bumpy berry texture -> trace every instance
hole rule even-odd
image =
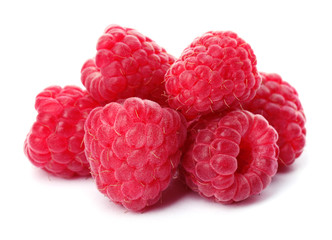
[[[97,53],[95,58],[87,60],[81,69],[81,81],[93,98],[102,103],[106,103],[130,97],[138,97],[146,99],[150,99],[164,105],[166,99],[165,95],[164,76],[166,72],[175,59],[152,40],[133,29],[114,25],[110,25],[99,39],[97,46]]]
[[[158,104],[149,100],[142,100],[138,98],[129,98],[120,102],[113,102],[108,104],[104,107],[94,109],[90,114],[85,125],[85,137],[86,155],[90,163],[92,175],[100,192],[109,197],[113,202],[121,204],[129,210],[138,211],[157,202],[161,196],[161,192],[167,188],[179,163],[181,155],[181,148],[184,143],[186,136],[186,119],[173,109],[163,108]]]
[[[83,140],[84,136],[84,123],[88,115],[92,109],[100,105],[88,95],[88,93],[77,87],[69,86],[62,88],[58,86],[53,86],[45,89],[36,96],[35,107],[38,113],[36,120],[26,138],[24,145],[25,154],[34,165],[60,177],[68,178],[76,176],[90,176],[89,165],[85,156]]]
[[[306,120],[304,112],[296,90],[288,83],[282,80],[282,78],[277,74],[273,74],[261,73],[262,79],[262,84],[255,97],[252,101],[243,105],[244,108],[254,113],[263,115],[277,131],[279,135],[278,144],[280,149],[279,160],[279,164],[287,166],[291,164],[300,156],[304,149],[306,132],[305,124]]]
[[[186,143],[186,147],[181,167],[181,171],[185,178],[187,185],[202,196],[223,203],[228,203],[240,201],[245,199],[252,195],[260,193],[270,182],[272,177],[275,175],[278,167],[278,147],[276,143],[278,136],[276,132],[261,115],[255,115],[247,111],[235,110],[222,117],[202,118],[197,122],[192,125],[188,131],[188,137]]]
[[[232,32],[211,31],[195,39],[183,52],[167,72],[165,77],[166,81],[165,85],[170,106],[181,111],[187,119],[193,119],[199,116],[214,112],[222,111],[230,107],[241,104],[252,99],[261,82],[261,78],[256,68],[256,58],[249,44]]]

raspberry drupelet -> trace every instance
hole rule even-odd
[[[149,100],[144,100],[137,98],[129,98],[124,100],[110,103],[105,106],[94,109],[90,114],[85,124],[85,136],[84,140],[86,148],[86,155],[90,164],[92,175],[100,192],[104,194],[114,202],[121,204],[126,208],[133,211],[140,211],[146,207],[156,203],[160,198],[162,193],[168,186],[176,170],[180,160],[181,154],[181,148],[184,143],[186,136],[186,120],[181,114],[170,108],[163,108],[158,104]]]
[[[38,113],[36,120],[26,138],[24,145],[24,151],[26,155],[33,164],[38,167],[57,176],[67,178],[78,176],[90,176],[89,165],[85,156],[83,140],[84,134],[84,123],[88,115],[92,109],[100,105],[88,95],[88,93],[75,86],[67,86],[63,88],[57,86],[53,86],[45,89],[36,96],[35,108]]]
[[[180,110],[185,116],[189,120],[214,112],[219,112],[231,107],[239,105],[253,98],[261,82],[261,78],[256,67],[256,57],[250,45],[242,39],[238,37],[236,33],[228,31],[210,31],[195,39],[183,52],[167,72],[165,78],[165,86],[168,97],[169,104],[172,108]]]
[[[280,149],[279,160],[279,164],[285,166],[291,165],[301,154],[303,152],[305,144],[306,132],[305,124],[306,120],[302,105],[299,99],[297,91],[288,83],[282,80],[282,78],[277,74],[260,73],[262,77],[262,84],[253,100],[243,105],[243,108],[248,110],[254,113],[263,115],[276,130],[279,134],[278,145]]]
[[[187,184],[192,190],[197,192],[202,196],[223,203],[229,203],[241,201],[253,195],[261,192],[270,183],[271,179],[276,173],[278,166],[278,147],[276,143],[278,136],[276,132],[261,115],[255,115],[247,111],[236,110],[231,112],[224,116],[215,116],[202,118],[192,125],[188,131],[188,137],[185,145],[184,156],[181,165],[181,173],[183,174]]]
[[[131,28],[127,28],[116,25],[110,25],[99,39],[97,45],[97,52],[95,57],[86,61],[81,70],[81,81],[92,97],[103,104],[130,97],[137,97],[146,99],[150,99],[164,105],[166,101],[164,82],[164,76],[166,72],[175,59],[162,48],[149,38]]]

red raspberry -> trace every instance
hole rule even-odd
[[[122,102],[112,102],[103,107],[96,108],[90,114],[85,124],[85,130],[86,132],[84,140],[86,148],[86,155],[90,163],[92,175],[96,182],[98,189],[116,203],[121,204],[128,209],[135,211],[140,211],[145,207],[155,203],[161,198],[161,192],[167,188],[176,169],[179,163],[181,154],[181,149],[186,137],[186,123],[184,117],[174,110],[160,107],[157,103],[147,100],[143,100],[134,97],[126,99]]]
[[[190,46],[185,49],[180,57],[171,67],[167,72],[165,77],[166,81],[165,85],[167,94],[169,95],[169,102],[170,106],[181,111],[187,119],[193,119],[201,115],[224,110],[232,106],[238,105],[253,98],[261,82],[261,78],[256,69],[256,58],[250,46],[233,32],[225,32],[217,31],[215,32],[207,32],[202,36],[195,39]]]
[[[271,181],[271,177],[275,175],[278,167],[278,147],[276,143],[278,136],[276,132],[261,115],[255,115],[247,111],[242,111],[238,110],[229,113],[223,117],[205,118],[201,119],[190,128],[186,144],[186,151],[184,155],[181,168],[186,180],[187,185],[193,190],[197,192],[204,197],[210,198],[218,202],[227,203],[240,201],[245,199],[252,195],[260,193]]]
[[[305,124],[306,120],[304,112],[296,90],[288,83],[282,80],[280,76],[276,74],[272,74],[260,73],[263,79],[261,87],[258,89],[257,94],[253,100],[242,107],[254,113],[263,115],[277,131],[279,135],[278,144],[280,149],[279,160],[279,164],[288,166],[293,163],[297,157],[299,157],[303,151],[305,144],[305,139],[306,133]]]
[[[161,104],[165,103],[166,98],[164,95],[164,75],[174,61],[174,57],[169,54],[152,40],[133,29],[114,25],[110,25],[99,39],[97,46],[97,53],[95,58],[87,61],[83,66],[81,72],[82,74],[81,79],[83,84],[94,99],[102,103],[106,103],[129,97],[137,97],[150,99],[156,101]]]
[[[79,87],[67,86],[63,88],[57,86],[53,86],[45,89],[36,96],[35,108],[38,113],[36,120],[26,138],[24,145],[25,154],[34,165],[60,177],[68,178],[76,176],[90,176],[89,165],[85,157],[83,140],[84,134],[84,123],[90,111],[95,107],[100,105],[91,98],[86,91],[82,91]]]

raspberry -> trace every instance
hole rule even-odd
[[[179,59],[175,61],[171,67],[167,72],[165,78],[165,82],[166,91],[169,96],[169,103],[172,108],[180,110],[188,120],[194,119],[199,116],[214,112],[222,111],[232,106],[238,105],[253,98],[261,82],[261,78],[256,68],[256,57],[248,43],[241,39],[234,33],[229,31],[225,32],[219,31],[214,32],[210,31],[195,39],[183,52]]]
[[[149,100],[144,100],[135,97],[119,102],[112,102],[103,107],[95,108],[90,114],[85,124],[85,135],[84,140],[86,148],[86,155],[90,164],[92,175],[100,192],[109,197],[113,202],[121,204],[126,208],[135,211],[139,211],[146,207],[155,203],[160,199],[162,191],[166,189],[179,163],[181,154],[181,149],[186,137],[186,123],[184,117],[174,110],[167,108],[163,108],[158,104]]]
[[[110,25],[99,39],[97,46],[97,53],[95,58],[87,60],[83,66],[81,72],[81,81],[93,98],[102,103],[107,103],[121,99],[131,97],[137,97],[149,99],[156,101],[161,104],[165,104],[166,98],[164,95],[164,76],[166,72],[175,59],[162,48],[153,41],[135,30],[130,28],[126,28],[116,25]]]
[[[276,143],[278,136],[276,132],[261,115],[255,115],[247,111],[235,110],[222,117],[215,116],[211,118],[202,118],[190,127],[186,144],[186,148],[181,166],[187,185],[202,196],[223,203],[228,203],[240,201],[245,199],[252,195],[260,193],[270,182],[272,177],[276,174],[278,164],[277,160],[278,156],[278,147]]]
[[[304,112],[296,90],[288,83],[282,80],[282,79],[279,75],[275,74],[260,73],[263,81],[261,87],[259,88],[255,97],[251,102],[243,105],[244,108],[254,113],[263,115],[276,130],[279,134],[278,145],[280,149],[279,160],[279,164],[282,165],[287,166],[291,164],[300,156],[304,149],[306,132],[305,124],[306,120]]]
[[[26,138],[24,145],[25,154],[34,165],[60,177],[68,178],[76,176],[90,176],[89,165],[85,156],[83,143],[84,131],[84,123],[90,111],[99,104],[89,96],[87,92],[73,86],[67,86],[63,88],[57,86],[53,86],[45,89],[36,96],[35,108],[38,113],[36,120]]]

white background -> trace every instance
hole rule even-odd
[[[331,239],[331,217],[332,213],[331,182],[332,161],[331,134],[332,38],[330,1],[200,1],[118,1],[0,1],[0,61],[1,77],[0,172],[1,195],[0,200],[0,239],[197,239],[288,239],[292,238]],[[92,179],[63,180],[49,175],[31,165],[23,152],[23,142],[36,116],[34,108],[34,98],[44,88],[50,85],[77,85],[82,87],[80,80],[80,69],[85,60],[94,55],[97,40],[107,25],[114,23],[134,28],[153,39],[170,53],[177,57],[194,38],[210,30],[233,30],[251,45],[258,59],[258,70],[268,72],[277,72],[298,90],[307,118],[307,143],[304,153],[288,171],[278,173],[269,187],[259,195],[241,203],[226,206],[208,201],[187,190],[181,185],[175,185],[165,192],[163,201],[150,210],[140,214],[128,212],[112,203],[97,191]]]

